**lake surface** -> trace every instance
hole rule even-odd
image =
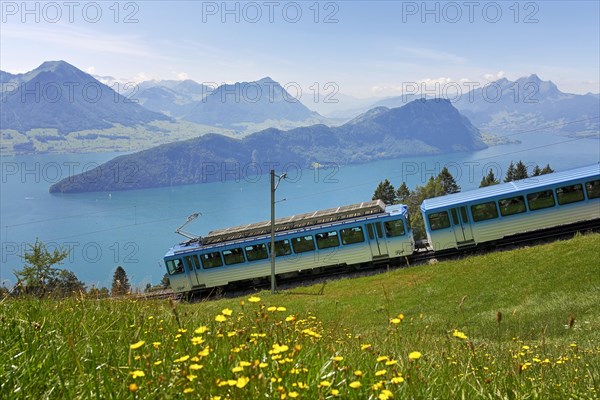
[[[269,167],[265,166],[262,171],[265,175],[236,180],[236,170],[228,174],[230,180],[213,183],[121,192],[59,195],[49,193],[48,188],[54,183],[72,174],[86,171],[117,155],[104,153],[1,157],[0,230],[1,253],[0,278],[3,285],[12,286],[15,281],[13,270],[22,268],[23,262],[19,257],[36,238],[46,243],[50,249],[57,247],[71,249],[70,255],[62,267],[71,270],[89,286],[110,287],[115,269],[119,265],[125,268],[132,285],[143,288],[147,283],[158,284],[165,272],[161,258],[172,245],[185,239],[173,232],[195,211],[203,214],[184,229],[203,236],[210,230],[270,219]],[[447,166],[463,190],[474,189],[490,168],[494,168],[496,175],[503,177],[510,161],[522,160],[530,166],[550,164],[557,171],[600,162],[600,139],[574,139],[543,133],[529,133],[515,136],[522,143],[492,147],[480,151],[439,156],[413,157],[348,166],[331,166],[318,169],[299,170],[295,165],[282,163],[275,169],[277,173],[287,172],[289,178],[281,182],[276,195],[278,217],[370,200],[378,183],[387,177],[396,188],[405,180],[412,190],[416,185],[424,185],[431,175],[437,175],[442,167]]]

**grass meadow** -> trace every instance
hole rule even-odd
[[[0,301],[0,399],[16,399],[358,399],[592,399],[600,397],[600,234],[591,234],[543,245],[394,270],[361,278],[332,280],[324,284],[297,287],[274,295],[264,291],[240,298],[212,300],[189,304],[163,300],[109,299],[95,300],[76,296],[62,300],[6,298]]]

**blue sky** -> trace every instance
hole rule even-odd
[[[280,1],[236,2],[168,2],[160,1],[112,2],[75,2],[70,7],[64,2],[31,2],[24,8],[21,1],[2,1],[2,22],[0,28],[0,69],[13,73],[30,71],[46,60],[65,60],[86,71],[128,80],[191,78],[199,82],[219,83],[256,80],[267,75],[282,83],[295,83],[308,95],[315,91],[315,81],[323,96],[325,83],[334,82],[342,93],[363,97],[398,95],[407,82],[485,82],[502,77],[514,79],[534,73],[557,84],[561,90],[574,93],[600,92],[600,1],[566,2],[553,1],[519,2],[459,1],[455,2],[383,1],[288,2]]]

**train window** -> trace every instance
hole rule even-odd
[[[597,181],[587,182],[586,184],[586,188],[588,199],[592,199],[600,197],[600,180],[595,180]]]
[[[376,230],[378,238],[382,238],[383,236],[383,234],[381,224],[382,223],[378,222],[376,223],[375,224]]]
[[[166,261],[166,265],[169,275],[174,275],[183,273],[184,271],[183,263],[181,259],[178,259],[174,260],[170,260]]]
[[[450,227],[450,222],[447,211],[433,213],[428,216],[429,223],[431,230],[435,230],[444,229]]]
[[[368,235],[370,240],[374,240],[375,236],[374,238],[373,224],[369,223],[368,225],[367,223],[367,229]]]
[[[210,252],[212,253],[207,253],[199,255],[204,269],[208,269],[222,266],[224,264],[223,263],[220,252]]]
[[[405,230],[403,221],[401,220],[394,220],[392,221],[388,221],[384,223],[387,238],[388,237],[390,237],[401,236],[405,234]]]
[[[498,217],[498,212],[495,201],[484,203],[471,206],[471,212],[473,216],[473,221],[478,222],[493,219]]]
[[[225,264],[228,265],[236,264],[245,262],[245,260],[243,252],[241,248],[235,248],[231,249],[222,251]]]
[[[562,205],[582,201],[584,200],[584,196],[583,187],[581,184],[572,185],[556,189],[557,198],[559,205]]]
[[[263,244],[257,244],[245,247],[246,256],[249,261],[254,261],[268,258],[268,253],[266,244],[262,243]]]
[[[458,214],[455,208],[454,208],[452,209],[451,210],[452,220],[454,225],[459,225]]]
[[[361,227],[357,225],[357,227],[347,228],[340,231],[343,245],[345,245],[362,242],[365,240],[363,231]]]
[[[289,255],[292,253],[291,248],[289,241],[290,240],[285,239],[284,240],[280,240],[275,242],[275,251],[276,257],[282,256]]]
[[[307,235],[307,236],[292,238],[292,245],[295,253],[299,253],[311,251],[315,251],[315,244],[312,235]]]
[[[186,256],[185,258],[187,263],[190,268],[190,270],[196,269],[200,269],[200,262],[197,255],[194,255],[190,256]]]
[[[337,231],[330,231],[332,232],[319,233],[315,235],[316,242],[319,249],[324,249],[332,247],[336,247],[340,244],[338,235]]]
[[[555,204],[554,198],[552,190],[547,190],[545,191],[528,194],[527,197],[528,206],[531,211],[553,207]]]
[[[526,211],[525,200],[523,196],[519,196],[515,197],[498,200],[500,201],[498,203],[500,208],[500,212],[502,216],[507,216],[522,213]]]

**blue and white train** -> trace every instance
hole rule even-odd
[[[600,163],[590,166],[521,180],[425,200],[420,206],[429,245],[435,251],[473,247],[515,235],[586,221],[595,221],[600,225]],[[403,205],[386,205],[380,200],[277,219],[275,223],[275,251],[277,276],[291,276],[303,272],[343,265],[369,265],[380,262],[393,262],[400,257],[409,257],[415,253],[415,243],[409,221],[408,208]],[[212,231],[204,237],[187,241],[171,248],[164,258],[172,289],[176,293],[193,293],[234,283],[251,282],[270,277],[270,221]]]

